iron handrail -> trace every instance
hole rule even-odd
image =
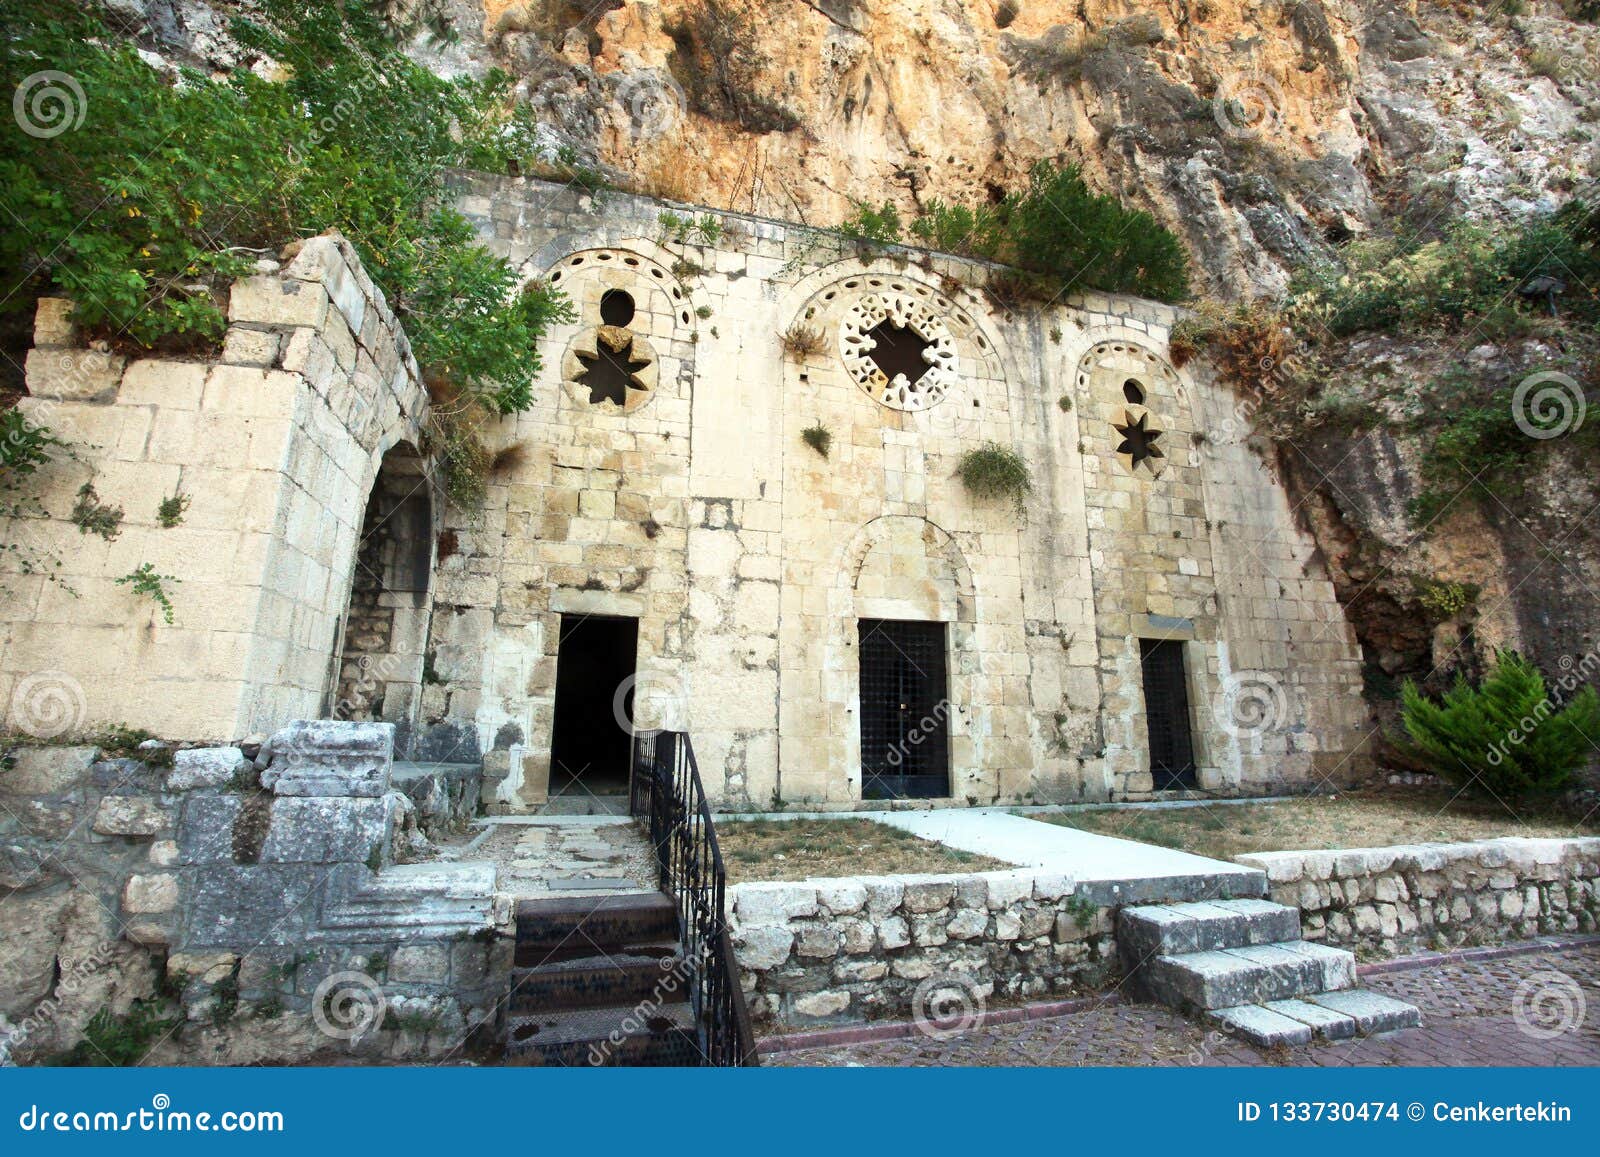
[[[677,903],[684,958],[688,965],[690,1002],[696,1017],[704,1063],[713,1066],[751,1066],[760,1064],[726,920],[726,873],[709,807],[688,734],[664,731],[636,737],[630,789],[630,814],[646,821],[657,864],[660,888]]]

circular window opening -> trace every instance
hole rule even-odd
[[[636,311],[634,300],[630,294],[623,290],[614,289],[605,291],[600,301],[600,314],[605,325],[621,328],[627,327],[633,319]]]
[[[1123,391],[1126,401],[1132,404],[1141,405],[1145,402],[1145,391],[1138,381],[1134,379],[1129,379],[1124,382]]]

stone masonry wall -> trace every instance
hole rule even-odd
[[[0,791],[0,1051],[22,1060],[42,1060],[75,1046],[97,1012],[125,1018],[136,1001],[149,1001],[181,1023],[155,1059],[171,1063],[292,1062],[349,1050],[369,1056],[430,1056],[480,1042],[495,1025],[510,957],[493,935],[493,865],[399,862],[418,851],[416,808],[389,780],[390,724],[310,723],[284,729],[252,757],[236,746],[171,750],[153,745],[135,758],[102,758],[94,747],[26,747],[6,751]],[[334,1012],[337,994],[374,1013],[366,1032]]]
[[[1271,899],[1301,909],[1304,937],[1380,957],[1558,933],[1594,933],[1600,926],[1600,838],[1546,839],[1511,837],[1464,844],[1434,844],[1334,851],[1292,851],[1238,856],[1238,862],[1267,872]]]
[[[44,563],[44,573],[21,573],[12,554],[0,559],[0,697],[7,727],[43,741],[121,722],[176,739],[236,739],[326,711],[359,530],[378,462],[391,445],[418,440],[428,401],[400,324],[344,239],[332,235],[308,239],[286,262],[266,261],[231,289],[225,345],[215,358],[133,357],[85,346],[64,301],[41,300],[21,413],[72,445],[29,481],[48,517],[15,519],[6,534]],[[79,529],[70,515],[86,484],[105,508],[122,508],[123,518],[110,537]],[[175,614],[169,625],[154,601],[116,582],[146,564],[161,576]],[[163,526],[156,514],[162,499],[179,495],[189,501],[177,526]]]
[[[762,1031],[784,1031],[833,1022],[911,1016],[933,986],[955,986],[970,1002],[1015,1001],[1100,990],[1120,976],[1111,910],[1079,895],[1066,877],[1027,869],[955,875],[917,875],[738,884],[729,890],[731,932],[752,1017]]]

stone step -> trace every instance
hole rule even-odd
[[[1349,952],[1302,941],[1286,942],[1159,956],[1148,961],[1140,971],[1143,984],[1154,998],[1175,1008],[1210,1010],[1265,1003],[1352,987],[1355,982],[1355,957]]]
[[[678,944],[631,947],[615,953],[541,961],[533,966],[513,968],[509,1008],[512,1015],[533,1014],[548,1010],[681,1002],[687,999],[688,985]]]
[[[1223,1027],[1225,1031],[1258,1046],[1269,1047],[1309,1044],[1314,1037],[1333,1041],[1420,1025],[1420,1012],[1414,1006],[1363,990],[1346,990],[1293,999],[1218,1009],[1207,1012],[1207,1019]]]
[[[1299,940],[1301,932],[1298,909],[1258,899],[1239,899],[1123,908],[1119,915],[1118,940],[1134,965],[1149,958]]]
[[[703,1061],[689,1004],[678,1004],[642,1011],[634,1006],[576,1010],[507,1017],[506,1059],[509,1064],[544,1066],[699,1066]]]
[[[1314,1003],[1355,1020],[1360,1034],[1367,1035],[1419,1026],[1421,1022],[1420,1010],[1408,1003],[1365,990],[1328,991],[1309,998]]]
[[[634,944],[654,944],[678,938],[678,913],[672,898],[660,892],[622,895],[568,895],[519,901],[516,907],[516,942],[519,956],[527,950],[612,950]]]

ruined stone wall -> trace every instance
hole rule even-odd
[[[72,445],[29,481],[47,517],[17,519],[7,533],[44,565],[22,574],[14,555],[0,560],[0,578],[9,592],[1,609],[0,686],[8,727],[45,740],[105,724],[125,723],[179,739],[235,739],[330,710],[333,670],[362,517],[380,458],[396,442],[417,442],[427,402],[405,335],[345,240],[331,236],[309,239],[286,265],[270,262],[232,287],[227,335],[220,356],[203,360],[131,356],[84,347],[62,302],[42,302],[20,411]],[[121,509],[122,519],[107,536],[73,523],[86,484],[101,507]],[[146,564],[162,579],[174,618],[122,580]],[[173,495],[188,501],[176,525],[162,526],[158,506]]]
[[[1138,639],[1183,641],[1200,788],[1220,792],[1254,791],[1359,771],[1349,697],[1359,688],[1359,659],[1314,552],[1275,485],[1243,446],[1207,449],[1207,431],[1233,415],[1231,391],[1173,368],[1165,355],[1173,308],[1096,294],[1015,310],[984,291],[994,269],[920,250],[858,251],[854,243],[794,225],[516,179],[461,175],[458,204],[528,279],[547,278],[573,293],[581,319],[552,333],[534,409],[489,431],[492,449],[516,446],[481,518],[450,517],[462,550],[443,564],[432,646],[443,685],[427,692],[437,716],[471,723],[502,775],[495,802],[511,809],[539,801],[548,772],[558,613],[616,614],[641,621],[637,722],[689,729],[709,791],[729,806],[861,806],[858,618],[944,623],[948,657],[951,800],[960,803],[1148,797],[1151,793]],[[956,476],[965,454],[993,444],[1021,453],[1033,484],[1022,502],[973,496]],[[913,384],[876,374],[862,338],[886,318],[919,334],[928,371]],[[604,342],[626,344],[639,370],[619,400],[596,399],[586,372]],[[606,329],[601,298],[617,288],[632,295],[640,316],[619,331]],[[1119,428],[1138,418],[1163,456],[1136,463]],[[825,454],[804,439],[816,426],[829,433]],[[1129,379],[1141,382],[1141,402],[1123,393]]]
[[[1301,909],[1304,937],[1384,957],[1551,934],[1594,933],[1600,926],[1600,838],[1554,839],[1509,837],[1464,844],[1439,844],[1344,850],[1261,853],[1236,857],[1240,863],[1266,871],[1272,900]]]
[[[731,930],[752,1018],[764,1031],[785,1031],[834,1022],[927,1015],[931,1010],[921,1006],[933,985],[959,995],[974,1014],[990,1002],[1036,1000],[1049,995],[1090,993],[1108,987],[1121,975],[1111,909],[1078,895],[1068,878],[1029,869],[954,875],[916,875],[741,884],[730,889]]]
[[[390,783],[391,724],[301,723],[279,732],[253,758],[236,746],[171,750],[155,742],[135,758],[105,758],[95,747],[27,747],[8,750],[0,774],[0,801],[9,820],[0,847],[0,1054],[38,1062],[73,1048],[96,1013],[127,1019],[137,1000],[176,1020],[151,1061],[170,1063],[294,1062],[353,1050],[367,1056],[438,1056],[493,1036],[509,968],[508,947],[493,938],[495,868],[491,865],[399,861],[418,851],[417,807]]]

